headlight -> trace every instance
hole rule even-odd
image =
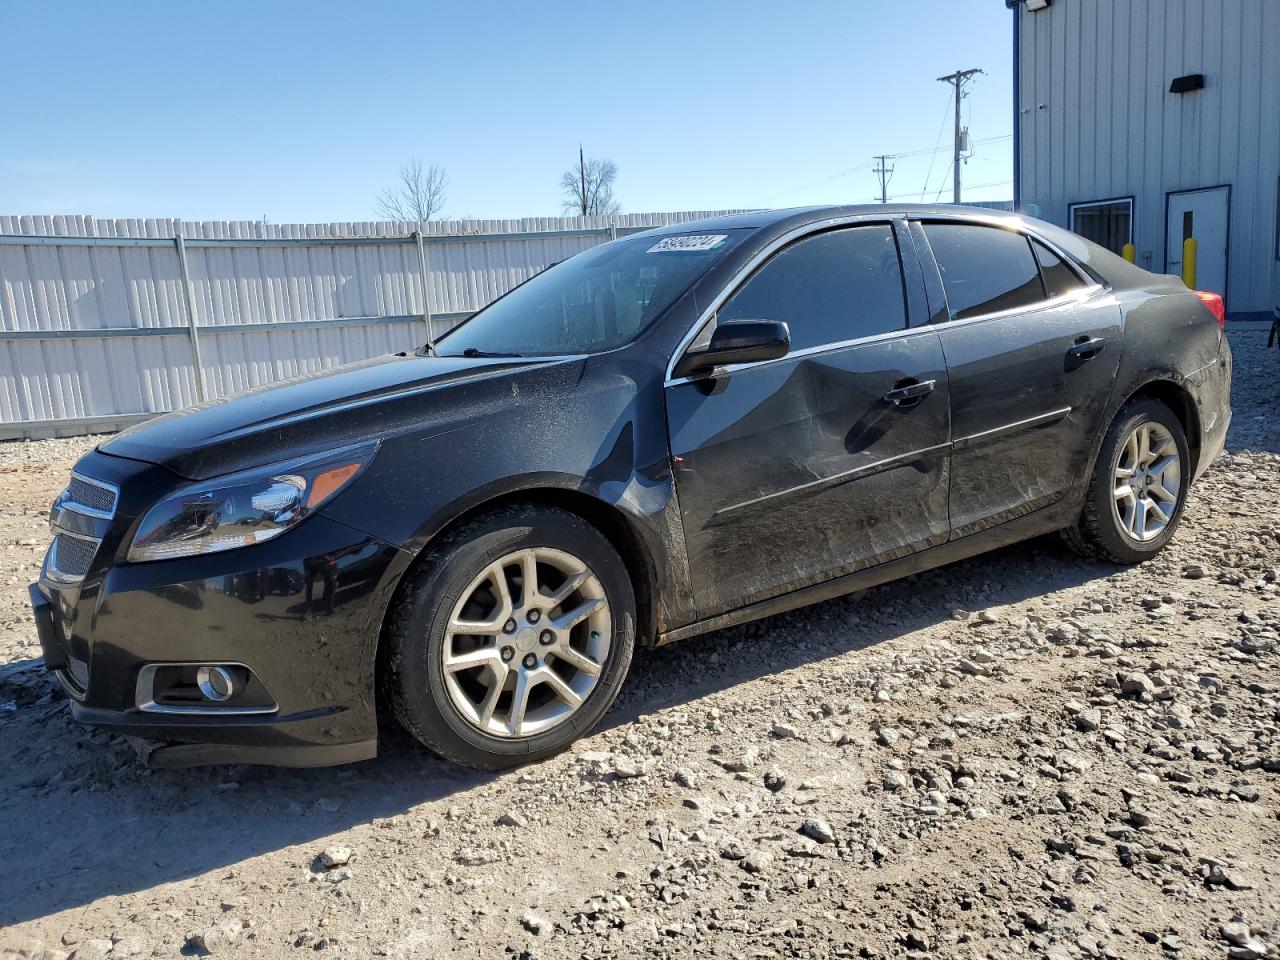
[[[265,542],[298,524],[352,481],[373,456],[377,444],[368,444],[335,453],[275,466],[256,468],[180,489],[148,510],[135,534],[127,556],[130,562],[152,561],[218,552]]]

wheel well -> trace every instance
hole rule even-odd
[[[1201,435],[1199,417],[1194,401],[1188,391],[1176,383],[1166,380],[1159,380],[1148,383],[1135,392],[1129,399],[1148,397],[1163,403],[1173,411],[1184,431],[1191,457],[1191,468],[1188,475],[1194,476],[1200,456],[1200,441]]]
[[[518,504],[553,506],[576,514],[603,534],[617,552],[625,565],[631,580],[637,607],[637,644],[651,644],[657,632],[656,572],[650,554],[629,520],[622,512],[588,494],[569,489],[551,488],[536,488],[511,492],[477,504],[453,519],[432,536],[413,563],[401,577],[402,584],[428,553],[431,545],[458,527],[498,508]],[[398,590],[385,616],[390,616],[398,599]]]

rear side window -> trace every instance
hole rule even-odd
[[[885,223],[836,230],[797,241],[770,259],[739,288],[717,313],[717,322],[740,319],[764,319],[787,322],[791,331],[792,349],[817,347],[906,328],[904,289],[900,264],[891,226]]]
[[[1050,298],[1057,297],[1083,287],[1084,284],[1073,270],[1058,256],[1037,240],[1032,239],[1031,243],[1040,268],[1046,294]]]
[[[958,319],[1028,306],[1045,299],[1039,268],[1026,238],[1017,233],[990,226],[960,223],[927,223],[925,227],[927,238],[941,273],[951,318]]]

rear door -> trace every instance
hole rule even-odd
[[[670,445],[699,613],[708,616],[825,580],[944,541],[947,536],[947,459],[949,412],[946,373],[938,335],[930,325],[908,329],[903,269],[891,223],[850,226],[804,237],[779,250],[728,296],[712,322],[749,318],[785,321],[791,329],[792,351],[781,359],[723,368],[712,378],[676,380],[666,386]],[[915,397],[893,394],[913,384]],[[710,323],[693,344],[710,337]]]
[[[1061,500],[1086,467],[1093,439],[1100,429],[1120,359],[1121,313],[1111,296],[1040,241],[1001,226],[955,220],[925,222],[922,231],[939,273],[947,306],[938,329],[947,365],[952,401],[952,469],[950,512],[953,538],[964,536]]]

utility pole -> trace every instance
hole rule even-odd
[[[580,203],[581,215],[585,217],[588,211],[587,180],[586,182],[584,151],[580,142],[580,181],[579,185],[580,193]]]
[[[879,178],[881,190],[881,204],[887,203],[887,185],[893,173],[893,167],[885,164],[890,155],[878,155],[879,165],[873,169]]]
[[[959,205],[961,198],[961,104],[963,87],[974,75],[983,74],[982,70],[976,68],[968,70],[959,70],[950,75],[938,78],[939,82],[950,83],[954,88],[954,139],[953,162],[953,202]]]

